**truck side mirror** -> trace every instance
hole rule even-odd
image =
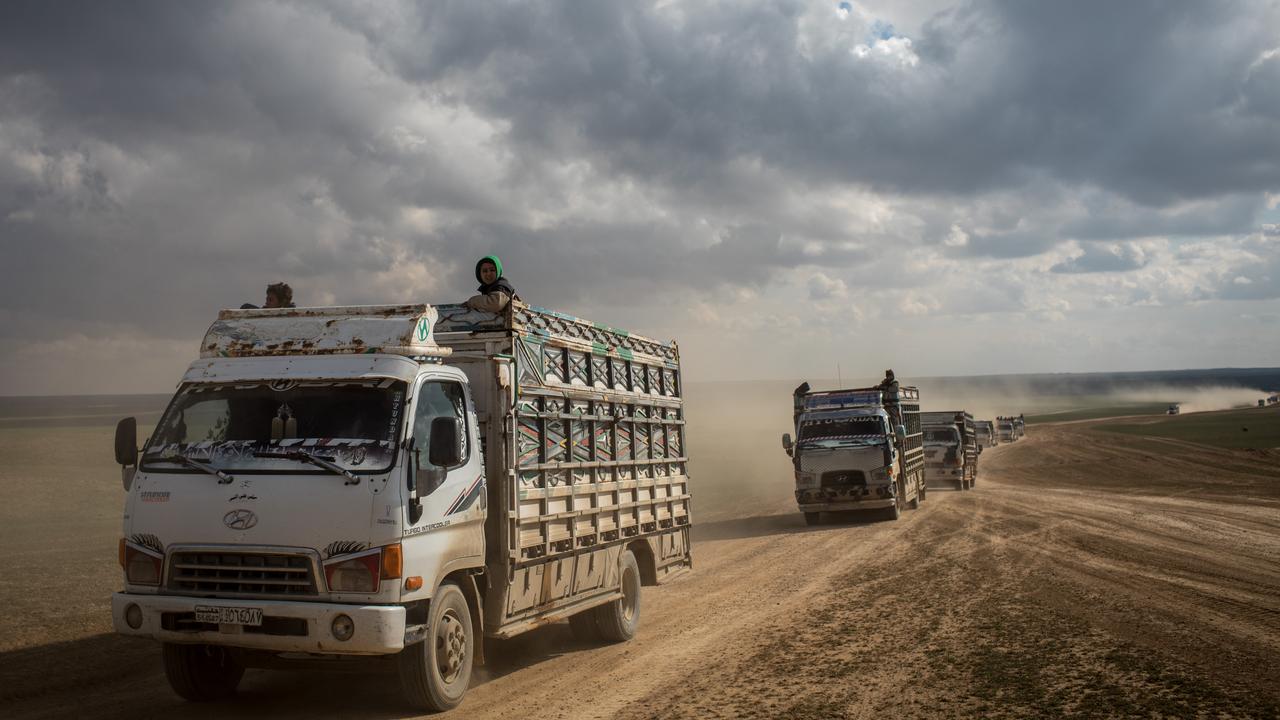
[[[782,444],[784,449],[788,455],[792,454],[794,445],[791,437],[789,433],[784,433],[782,436]]]
[[[137,422],[135,417],[128,417],[119,421],[116,428],[114,447],[116,462],[123,466],[132,466],[137,464]]]
[[[907,434],[905,425],[895,425],[895,435],[899,441],[905,441]]]
[[[462,421],[455,417],[438,417],[433,419],[430,428],[430,445],[428,462],[433,466],[444,469],[451,468],[460,464],[462,460],[462,449],[461,445],[462,429]]]

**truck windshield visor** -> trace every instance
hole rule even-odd
[[[353,472],[374,473],[387,471],[393,463],[404,412],[406,384],[400,380],[374,378],[357,380],[296,382],[287,380],[186,385],[181,388],[162,417],[143,454],[143,465],[145,469],[187,470],[181,463],[163,458],[181,455],[220,470],[311,473],[324,474],[323,470],[282,457],[255,457],[255,453],[308,452]]]
[[[883,443],[887,431],[883,420],[877,416],[820,416],[818,417],[803,417],[800,422],[798,433],[799,437],[798,443],[804,445],[871,444]]]
[[[925,428],[923,440],[925,445],[934,445],[959,446],[959,438],[957,430],[953,428]]]

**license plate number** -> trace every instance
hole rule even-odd
[[[203,606],[196,606],[195,611],[195,618],[197,622],[237,625],[258,626],[262,625],[263,613],[262,608]]]

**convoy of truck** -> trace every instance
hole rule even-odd
[[[363,656],[392,656],[410,705],[441,711],[461,703],[487,638],[508,638],[552,621],[568,619],[577,636],[612,642],[631,639],[641,618],[641,587],[660,584],[690,569],[690,499],[679,354],[675,342],[661,342],[515,301],[500,316],[458,305],[413,305],[222,311],[140,455],[133,417],[120,422],[115,442],[127,497],[119,553],[126,586],[111,599],[117,632],[159,640],[169,683],[184,699],[211,700],[233,694],[246,667]]]
[[[484,638],[506,638],[564,619],[581,640],[621,642],[634,636],[641,616],[641,587],[662,584],[692,569],[691,520],[681,368],[677,346],[515,301],[497,315],[460,305],[416,305],[228,310],[220,312],[156,427],[139,451],[135,418],[118,423],[115,449],[127,495],[119,557],[125,583],[110,603],[116,631],[160,641],[166,675],[175,693],[197,702],[233,695],[247,667],[337,667],[353,657],[391,657],[410,705],[437,712],[458,706],[484,653]],[[894,520],[926,499],[929,486],[973,488],[981,449],[1021,437],[1022,416],[979,422],[963,410],[921,413],[920,390],[888,380],[880,386],[824,391],[796,390],[792,431],[782,441],[794,467],[795,499],[809,526],[829,512],[870,511]]]
[[[979,448],[975,422],[972,415],[962,410],[936,412],[926,412],[921,415],[925,453],[925,477],[928,487],[952,487],[957,490],[972,489],[976,483]]]
[[[924,453],[920,415],[920,396],[918,388],[891,386],[799,393],[795,396],[794,434],[783,434],[783,447],[793,461],[796,499],[807,525],[819,524],[822,512],[849,511],[876,511],[896,520],[904,508],[917,508],[927,493],[924,478]]]

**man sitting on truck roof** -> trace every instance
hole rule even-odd
[[[265,301],[262,308],[291,308],[296,307],[292,301],[292,289],[287,283],[281,282],[268,285],[266,292]],[[239,309],[260,309],[256,306],[245,302]]]
[[[490,255],[478,260],[475,270],[476,279],[481,283],[478,289],[479,294],[468,299],[465,304],[472,309],[497,314],[507,307],[511,299],[519,297],[511,284],[503,275],[502,263],[496,255]]]

